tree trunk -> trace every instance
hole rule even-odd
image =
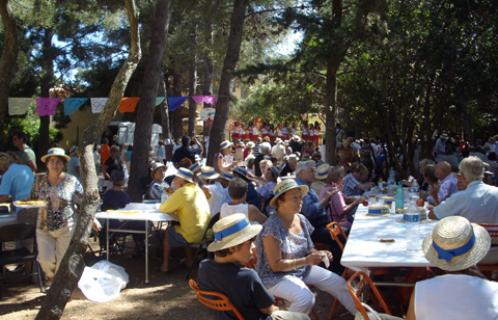
[[[159,107],[160,109],[161,120],[163,136],[164,139],[171,139],[170,125],[169,121],[169,117],[167,99],[167,93],[166,84],[164,79],[164,75],[163,74],[161,78],[159,81],[159,96],[165,97],[165,99],[161,104]]]
[[[54,79],[53,62],[55,58],[55,53],[52,44],[52,39],[54,35],[54,30],[50,28],[46,28],[44,31],[42,49],[43,58],[42,62],[43,74],[40,85],[41,89],[41,97],[50,97],[50,89],[54,83]],[[45,155],[50,147],[49,133],[50,121],[50,116],[40,116],[40,123],[38,141],[38,155]],[[45,163],[38,163],[38,168],[45,168]]]
[[[207,164],[213,165],[215,152],[218,152],[219,145],[222,141],[224,137],[226,123],[228,116],[230,96],[230,83],[232,79],[234,70],[239,58],[240,50],[242,39],[246,8],[248,4],[248,0],[235,0],[234,6],[231,18],[230,31],[228,40],[227,51],[222,70],[218,94],[218,98],[216,106],[216,112],[210,136],[208,157]]]
[[[196,36],[197,30],[197,24],[194,24],[191,36],[191,48],[192,60],[191,65],[189,69],[189,95],[192,96],[196,94],[197,70],[197,35]],[[188,131],[188,135],[193,138],[195,134],[196,114],[196,104],[193,99],[189,99],[189,108]]]
[[[134,0],[125,0],[125,4],[131,32],[130,55],[121,67],[113,83],[104,109],[93,125],[86,129],[79,147],[81,155],[81,174],[84,191],[82,205],[78,208],[75,229],[69,246],[62,260],[51,287],[41,306],[35,320],[43,320],[60,319],[67,303],[84,269],[83,255],[87,249],[87,239],[90,226],[99,203],[99,196],[97,182],[97,176],[94,163],[93,152],[94,142],[98,140],[103,132],[114,116],[116,112],[127,85],[140,60],[141,53],[138,26],[138,17]]]
[[[18,48],[16,26],[15,21],[8,7],[8,0],[0,0],[0,14],[3,26],[3,47],[2,54],[0,58],[0,144],[5,146],[7,141],[5,140],[3,128],[4,130],[8,111],[8,99],[11,79],[13,78],[14,70],[16,66],[16,61],[18,53]]]
[[[181,106],[174,111],[170,113],[170,118],[171,122],[170,125],[172,130],[172,134],[175,139],[180,139],[183,135],[183,122]],[[182,77],[179,71],[175,68],[173,72],[173,95],[180,96],[182,91]]]
[[[133,155],[131,165],[130,176],[128,186],[128,192],[133,201],[141,202],[145,187],[141,181],[149,175],[149,152],[150,148],[155,101],[158,91],[159,83],[162,79],[161,62],[164,55],[169,22],[170,12],[169,8],[170,0],[157,0],[155,7],[153,20],[151,22],[151,38],[150,40],[148,58],[146,62],[143,80],[143,88],[138,107],[134,134],[133,149]]]
[[[327,65],[326,86],[326,90],[324,100],[326,119],[325,139],[326,143],[326,162],[332,164],[337,164],[336,149],[336,130],[337,98],[337,72],[341,58],[334,56],[330,56]]]

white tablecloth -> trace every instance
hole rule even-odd
[[[160,212],[158,209],[160,204],[136,203],[131,203],[121,210],[138,210],[142,212],[135,214],[127,214],[119,213],[119,211],[112,211],[96,212],[96,218],[107,219],[132,220],[157,222],[162,221],[177,221],[179,220],[175,217],[166,213]]]
[[[437,221],[432,221],[426,220],[420,223],[411,223],[402,221],[402,215],[370,216],[366,215],[367,211],[366,207],[359,205],[341,260],[341,265],[351,268],[386,267],[420,267],[431,266],[425,258],[421,249],[422,242],[426,235],[430,233]],[[386,240],[393,238],[394,242],[380,242],[381,239]]]

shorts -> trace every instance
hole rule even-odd
[[[169,242],[169,246],[172,248],[175,248],[188,246],[188,243],[182,235],[178,233],[174,227],[175,226],[170,226],[172,227],[167,228],[167,234]]]

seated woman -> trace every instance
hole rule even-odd
[[[327,264],[333,258],[329,251],[319,251],[315,250],[310,236],[313,231],[313,227],[303,215],[299,214],[302,204],[302,198],[308,191],[308,187],[304,185],[299,185],[292,179],[285,179],[276,186],[274,191],[275,195],[269,204],[276,207],[276,213],[269,217],[257,239],[257,264],[256,269],[265,285],[274,296],[282,298],[290,303],[289,311],[308,313],[312,310],[315,300],[315,296],[307,286],[311,285],[336,297],[349,312],[354,314],[356,310],[354,303],[347,290],[345,281],[342,277],[317,265],[323,262]]]
[[[274,298],[264,286],[255,270],[243,267],[252,259],[254,246],[253,241],[262,228],[260,225],[251,225],[245,216],[241,214],[233,214],[216,222],[213,227],[214,240],[208,247],[208,251],[214,253],[214,258],[202,261],[199,266],[198,279],[201,290],[215,291],[224,294],[237,309],[245,319],[270,320],[270,319],[289,320],[309,319],[307,315],[278,310]],[[224,318],[233,319],[226,313]]]
[[[373,187],[373,183],[368,181],[369,171],[367,167],[359,162],[356,162],[351,165],[351,172],[344,177],[343,186],[342,192],[347,196],[357,196],[362,195],[366,191]]]
[[[431,233],[427,236],[422,245],[426,259],[433,265],[447,272],[448,274],[417,282],[411,298],[406,320],[422,319],[426,320],[439,319],[450,319],[454,320],[467,319],[498,319],[498,283],[486,280],[475,265],[485,257],[491,245],[491,240],[487,231],[478,224],[470,223],[466,218],[458,216],[452,216],[441,219]]]
[[[34,196],[38,199],[47,201],[47,208],[42,208],[38,216],[36,236],[38,251],[37,259],[47,278],[49,286],[70,243],[75,222],[76,206],[80,204],[82,199],[83,189],[77,178],[69,174],[64,171],[66,165],[70,158],[62,148],[50,148],[47,154],[41,157],[41,161],[47,165],[47,174],[39,179],[35,188]]]
[[[220,218],[226,217],[233,214],[237,213],[241,213],[245,215],[251,223],[255,223],[262,224],[266,221],[267,217],[255,206],[247,203],[246,200],[248,188],[246,182],[240,178],[235,178],[229,182],[228,189],[228,193],[231,199],[229,203],[225,203],[221,206],[220,213]]]
[[[164,180],[166,177],[167,166],[162,163],[158,162],[154,162],[151,166],[151,178],[152,180],[146,195],[147,198],[153,200],[161,201],[163,196],[164,190],[167,185]]]
[[[349,198],[345,197],[341,190],[343,186],[343,180],[345,173],[343,166],[330,167],[326,186],[322,190],[320,194],[320,199],[324,196],[326,192],[336,191],[330,198],[329,203],[327,208],[333,221],[337,222],[346,233],[351,227],[352,223],[350,220],[350,216],[356,211],[357,205],[364,199],[360,197],[355,197]]]

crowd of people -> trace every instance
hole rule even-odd
[[[337,221],[347,234],[352,225],[356,208],[368,199],[363,194],[383,179],[392,184],[401,179],[388,168],[385,146],[380,140],[344,138],[338,146],[336,166],[323,160],[315,140],[299,136],[285,126],[267,127],[266,135],[246,137],[241,125],[237,124],[231,132],[234,141],[225,140],[220,145],[212,167],[205,164],[203,145],[196,138],[183,137],[168,160],[162,144],[150,154],[150,175],[143,191],[145,199],[161,202],[159,210],[175,216],[179,222],[163,230],[163,257],[161,272],[171,271],[170,250],[201,242],[210,221],[221,219],[213,226],[214,240],[208,250],[215,253],[213,259],[202,262],[199,269],[199,284],[202,289],[222,292],[250,319],[260,319],[279,314],[279,319],[306,319],[316,301],[310,286],[331,294],[353,315],[357,310],[346,289],[340,262],[341,251],[326,228],[331,221]],[[76,148],[71,148],[68,156],[62,148],[52,148],[40,158],[47,168],[47,173],[35,179],[36,157],[22,133],[15,133],[13,140],[18,152],[0,153],[0,201],[42,199],[48,204],[37,217],[37,232],[38,260],[49,282],[54,275],[68,245],[75,219],[76,207],[80,204],[83,191],[79,178],[79,162]],[[456,152],[449,153],[448,137],[443,134],[436,140],[433,159],[421,159],[417,164],[419,172],[399,183],[420,184],[420,199],[429,202],[430,217],[443,220],[457,216],[464,218],[459,224],[498,224],[498,191],[496,179],[498,139],[492,137],[482,149],[469,147],[457,152],[459,159],[455,166],[451,158]],[[111,187],[103,191],[102,210],[124,208],[131,200],[126,191],[126,177],[133,151],[132,147],[112,144],[105,138],[94,155],[103,180],[111,181]],[[414,301],[428,301],[426,293],[431,286],[416,286]],[[275,297],[287,301],[289,313],[276,313]],[[491,248],[480,259],[498,262],[498,252]],[[306,126],[308,130],[320,130],[315,126]],[[409,312],[419,313],[417,306]],[[467,232],[463,226],[458,232]]]

